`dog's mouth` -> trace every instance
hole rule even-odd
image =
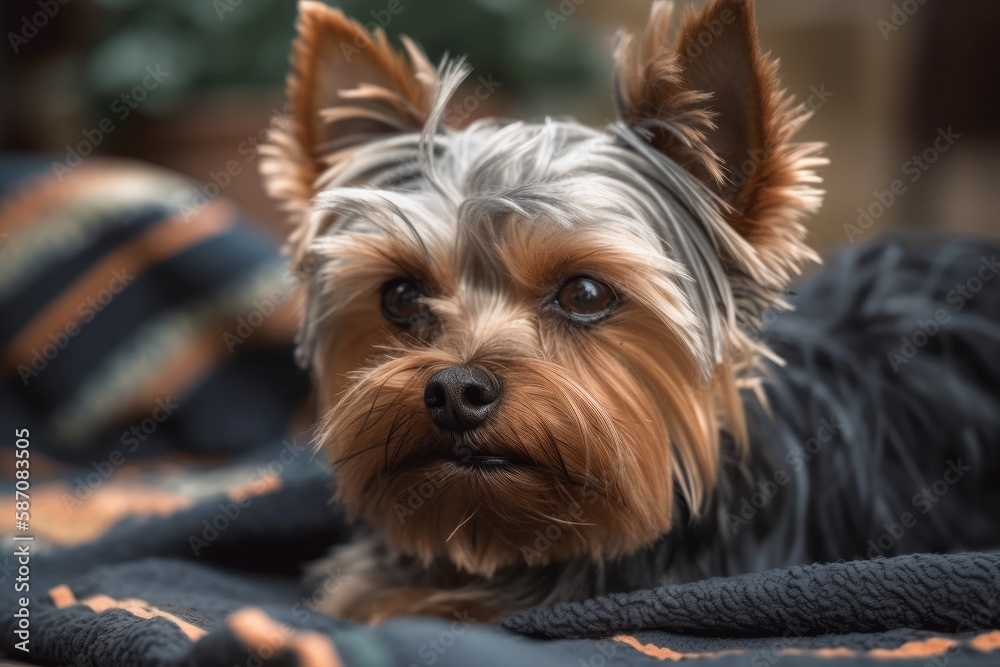
[[[398,471],[420,469],[425,467],[442,465],[467,471],[496,472],[504,470],[525,469],[536,469],[541,468],[537,463],[514,452],[506,451],[491,451],[473,450],[465,447],[461,447],[448,451],[442,451],[410,457],[399,463],[393,470]]]
[[[501,454],[485,452],[463,451],[465,452],[452,452],[441,458],[456,466],[468,470],[493,471],[515,468],[535,467],[535,463],[516,455],[505,453]]]
[[[500,469],[508,467],[526,467],[531,466],[530,462],[524,460],[517,457],[489,454],[466,454],[447,457],[449,461],[463,468],[484,470],[493,469]]]

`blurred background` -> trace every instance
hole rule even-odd
[[[163,514],[261,479],[285,478],[292,468],[323,467],[312,459],[310,382],[291,356],[301,294],[276,246],[283,233],[282,215],[264,193],[258,174],[258,150],[273,115],[280,112],[296,9],[294,0],[4,0],[0,5],[0,294],[0,434],[30,429],[32,484],[36,526],[55,544],[91,540],[125,516]],[[816,113],[800,138],[827,142],[826,205],[810,223],[811,243],[821,251],[872,237],[898,225],[919,225],[1000,236],[1000,80],[1000,1],[983,0],[760,0],[758,10],[762,41],[781,61],[786,88]],[[590,124],[610,121],[610,55],[615,29],[642,30],[650,0],[343,0],[339,6],[372,29],[382,25],[393,39],[407,33],[435,59],[466,53],[474,71],[449,118],[465,124],[483,115],[519,116],[570,115]],[[138,160],[181,173],[188,181],[126,163],[108,167],[100,156]],[[14,457],[0,456],[0,478],[13,480]]]
[[[255,148],[275,111],[280,109],[295,12],[294,0],[5,0],[1,8],[5,41],[0,79],[0,150],[47,153],[64,162],[82,149],[95,155],[125,156],[168,167],[206,185],[214,182],[265,228],[279,235],[282,218],[259,185]],[[817,113],[801,137],[828,142],[832,164],[824,173],[828,195],[823,212],[811,223],[813,245],[823,250],[905,223],[1000,235],[996,213],[1000,208],[1000,88],[996,66],[1000,59],[1000,3],[988,0],[762,0],[758,8],[763,44],[782,60],[786,88]],[[436,60],[444,53],[467,54],[475,73],[499,84],[485,102],[464,112],[466,122],[482,115],[570,115],[595,124],[609,119],[609,53],[616,28],[640,29],[650,8],[648,0],[398,0],[401,12],[388,12],[390,0],[344,0],[338,3],[349,15],[373,27],[382,24],[390,35],[409,34]],[[240,163],[239,173],[226,180],[218,177],[232,159]],[[883,204],[896,180],[900,181],[892,205]]]

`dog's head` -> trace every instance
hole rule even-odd
[[[800,219],[819,206],[817,145],[791,143],[806,115],[778,89],[776,65],[759,51],[751,1],[715,0],[673,24],[671,4],[657,3],[641,38],[620,37],[615,54],[615,122],[597,130],[563,119],[532,123],[485,120],[463,129],[449,128],[449,100],[468,71],[459,61],[433,68],[414,43],[404,40],[405,56],[325,4],[302,2],[289,86],[291,116],[281,120],[262,166],[271,192],[284,201],[295,221],[289,248],[308,281],[309,297],[299,351],[315,373],[322,415],[317,437],[337,472],[339,501],[385,533],[394,547],[427,561],[445,556],[464,570],[486,575],[517,562],[536,564],[583,555],[609,558],[636,550],[669,530],[676,496],[696,515],[717,474],[721,431],[743,438],[739,389],[752,381],[759,349],[753,334],[763,310],[780,303],[784,289],[810,255]]]

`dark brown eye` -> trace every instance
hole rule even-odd
[[[405,326],[412,325],[427,316],[427,307],[419,300],[426,295],[413,281],[407,278],[396,278],[384,284],[382,290],[382,299],[381,308],[383,316],[394,323]]]
[[[570,279],[559,291],[556,300],[558,305],[570,319],[582,323],[594,322],[604,318],[614,310],[618,303],[618,297],[614,290],[607,284],[591,278],[581,276]]]

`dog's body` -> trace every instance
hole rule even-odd
[[[775,63],[760,53],[749,1],[716,0],[672,30],[670,5],[657,4],[642,40],[622,39],[616,54],[616,123],[599,131],[566,120],[532,124],[487,120],[458,131],[443,126],[449,96],[465,75],[461,64],[446,64],[436,73],[409,41],[406,60],[323,4],[303,2],[290,89],[293,116],[274,137],[264,169],[272,192],[286,202],[297,225],[289,243],[299,268],[314,266],[300,352],[315,375],[321,416],[317,439],[336,468],[338,501],[366,522],[354,543],[332,555],[338,586],[324,612],[369,621],[396,614],[468,612],[480,620],[527,606],[715,574],[866,555],[868,539],[882,552],[984,545],[994,536],[979,523],[957,528],[939,514],[917,519],[920,488],[949,472],[959,494],[984,492],[979,481],[998,471],[992,444],[1000,430],[992,384],[1000,377],[995,298],[974,299],[948,330],[941,321],[921,353],[898,363],[879,346],[916,331],[919,321],[946,307],[947,295],[919,284],[928,271],[951,275],[976,270],[978,248],[958,243],[946,258],[892,244],[861,260],[839,281],[819,277],[795,302],[803,315],[784,315],[761,337],[761,322],[782,307],[789,283],[813,256],[804,243],[803,217],[819,208],[818,145],[791,141],[808,115],[779,90]],[[993,352],[966,368],[954,349]],[[946,401],[932,379],[939,373],[952,386]],[[878,524],[886,522],[893,544],[879,545]]]

